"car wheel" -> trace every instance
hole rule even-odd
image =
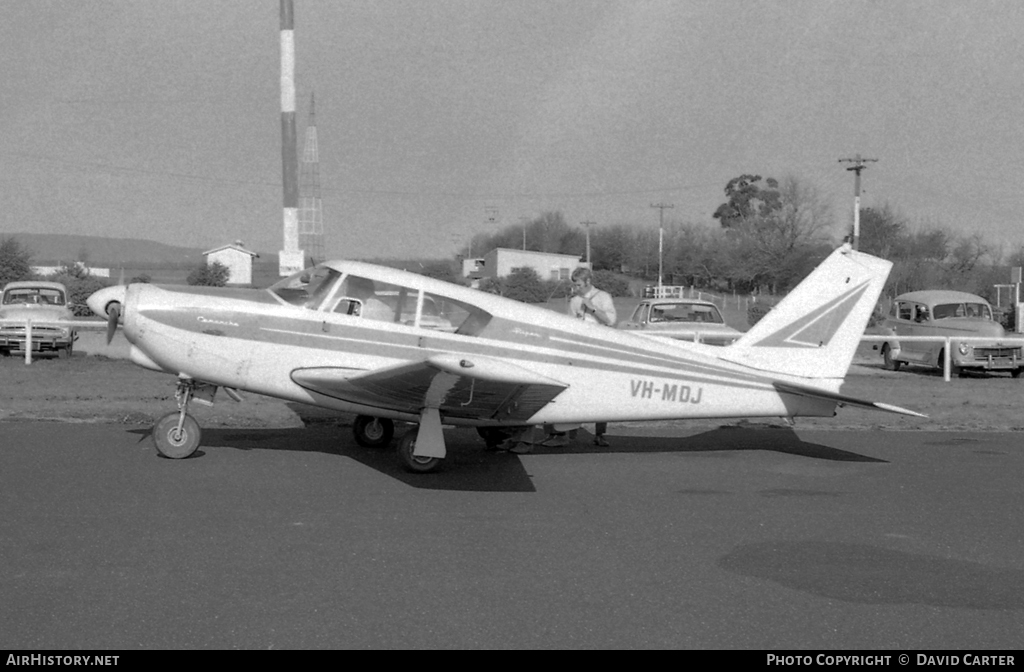
[[[1024,373],[1024,369],[1019,368],[1011,371],[1011,376],[1016,379],[1020,376],[1023,371]]]
[[[897,371],[900,369],[902,362],[893,358],[892,356],[891,349],[888,343],[883,345],[882,352],[885,370]]]

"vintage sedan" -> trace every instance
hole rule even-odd
[[[694,299],[666,298],[659,299],[649,298],[640,302],[630,319],[619,323],[618,329],[634,330],[643,335],[701,342],[716,345],[726,345],[738,339],[742,333],[727,325],[716,305],[712,302]]]
[[[881,348],[886,368],[897,371],[903,363],[944,368],[945,341],[901,341],[899,336],[931,336],[952,337],[950,344],[951,372],[961,376],[968,371],[1007,371],[1016,379],[1024,369],[1021,343],[1006,342],[1010,336],[994,318],[990,304],[982,297],[964,292],[944,290],[929,290],[906,293],[895,298],[889,315],[880,325],[883,335],[891,334],[894,338],[883,343]],[[988,341],[958,341],[956,337],[989,337]]]
[[[12,351],[24,351],[26,340],[26,321],[31,320],[33,324],[32,337],[33,352],[60,354],[71,356],[77,335],[75,330],[67,326],[47,323],[47,321],[69,321],[73,318],[66,287],[61,283],[41,281],[20,281],[8,283],[3,289],[0,301],[0,320],[9,321],[0,325],[0,354],[8,355]]]

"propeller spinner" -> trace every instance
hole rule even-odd
[[[116,285],[99,290],[91,295],[87,300],[87,304],[94,314],[107,320],[107,343],[110,344],[122,315],[127,287],[123,285]]]
[[[120,317],[121,309],[121,304],[118,302],[111,302],[107,308],[107,314],[108,320],[107,324],[106,341],[108,345],[110,344],[116,331],[117,325]]]

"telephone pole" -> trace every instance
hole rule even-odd
[[[664,210],[674,208],[674,204],[657,203],[659,204],[651,204],[650,207],[659,209],[659,258],[658,285],[659,297],[663,285],[662,281],[663,275],[663,218]]]
[[[585,227],[586,235],[586,261],[589,267],[591,264],[591,256],[590,233],[590,227],[597,223],[593,221],[580,221],[581,226]]]
[[[859,153],[853,158],[839,159],[839,163],[850,163],[855,164],[845,170],[855,172],[854,224],[852,245],[854,250],[859,250],[860,224],[860,202],[861,180],[861,171],[868,166],[863,165],[868,162],[877,162],[878,158],[863,158]]]

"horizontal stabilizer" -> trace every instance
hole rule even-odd
[[[880,402],[873,402],[830,392],[825,390],[782,382],[775,382],[773,387],[780,392],[835,402],[840,405],[851,406],[873,410],[877,410],[916,417],[928,418],[928,416],[914,411],[893,405]]]

